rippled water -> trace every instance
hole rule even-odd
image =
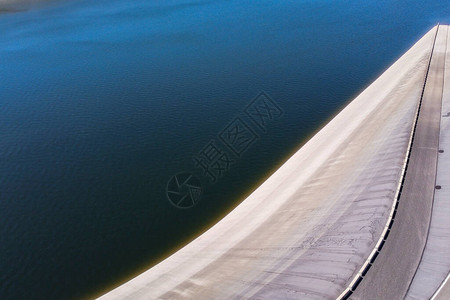
[[[85,0],[57,2],[15,13],[0,14],[0,299],[63,299],[93,297],[123,282],[159,261],[205,230],[240,202],[308,138],[437,22],[450,22],[449,1],[437,1],[426,5],[413,1],[292,1],[219,1],[172,0],[168,1]],[[178,209],[167,200],[166,191],[168,180],[178,172],[188,172],[200,180],[202,189],[199,203],[190,209]],[[235,160],[214,184],[196,165],[194,160],[212,140]],[[220,141],[221,134],[237,117],[248,125],[256,137],[246,150],[234,156]],[[284,113],[271,119],[262,130],[245,115],[245,109],[261,91],[265,91]]]

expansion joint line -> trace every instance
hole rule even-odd
[[[430,54],[429,56],[427,70],[425,76],[421,94],[416,111],[412,126],[410,138],[402,169],[401,175],[389,216],[380,238],[369,256],[353,279],[347,287],[337,298],[337,300],[346,300],[353,294],[375,261],[384,245],[388,237],[394,222],[396,213],[397,213],[399,202],[403,187],[409,162],[418,120],[420,111],[422,104],[425,88],[427,81],[434,50],[438,32],[439,30],[439,22],[436,27],[436,32],[433,41]]]

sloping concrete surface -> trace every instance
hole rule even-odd
[[[244,298],[267,299],[334,299],[348,286],[369,255],[379,239],[386,224],[402,174],[402,167],[406,155],[436,32],[435,27],[323,128],[266,181],[225,218],[185,247],[157,265],[101,297],[101,299],[238,299]]]

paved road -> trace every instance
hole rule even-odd
[[[434,50],[427,79],[412,147],[410,159],[401,196],[398,211],[390,234],[384,246],[376,260],[351,298],[368,300],[373,299],[404,299],[420,262],[427,238],[431,215],[435,188],[441,112],[447,36],[448,26],[440,26],[436,39]]]
[[[438,161],[436,183],[441,186],[441,189],[435,191],[432,216],[428,238],[424,253],[418,269],[407,295],[406,299],[429,299],[439,287],[450,271],[450,185],[450,117],[448,113],[450,110],[450,56],[449,52],[450,48],[450,30],[448,30],[447,39],[447,50],[445,66],[444,89],[442,104],[439,144],[439,148],[444,151],[438,155]],[[448,297],[450,300],[450,293]]]

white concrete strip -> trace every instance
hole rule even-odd
[[[390,213],[400,178],[418,101],[420,97],[434,34],[433,30],[427,34],[296,153],[276,172],[225,218],[195,240],[162,262],[135,278],[103,296],[102,299],[226,299],[232,298],[283,299],[312,299],[335,298],[344,290],[364,263],[381,236]]]
[[[439,141],[439,148],[445,152],[438,155],[437,177],[436,184],[443,188],[435,191],[433,209],[429,233],[424,253],[418,269],[407,295],[407,299],[430,299],[445,279],[450,270],[450,168],[450,115],[446,116],[450,111],[450,30],[447,31],[447,54],[445,64],[445,74],[443,88],[442,110],[440,134]]]
[[[441,300],[450,299],[450,273],[449,273],[444,281],[439,288],[435,293],[431,299],[432,300]]]

